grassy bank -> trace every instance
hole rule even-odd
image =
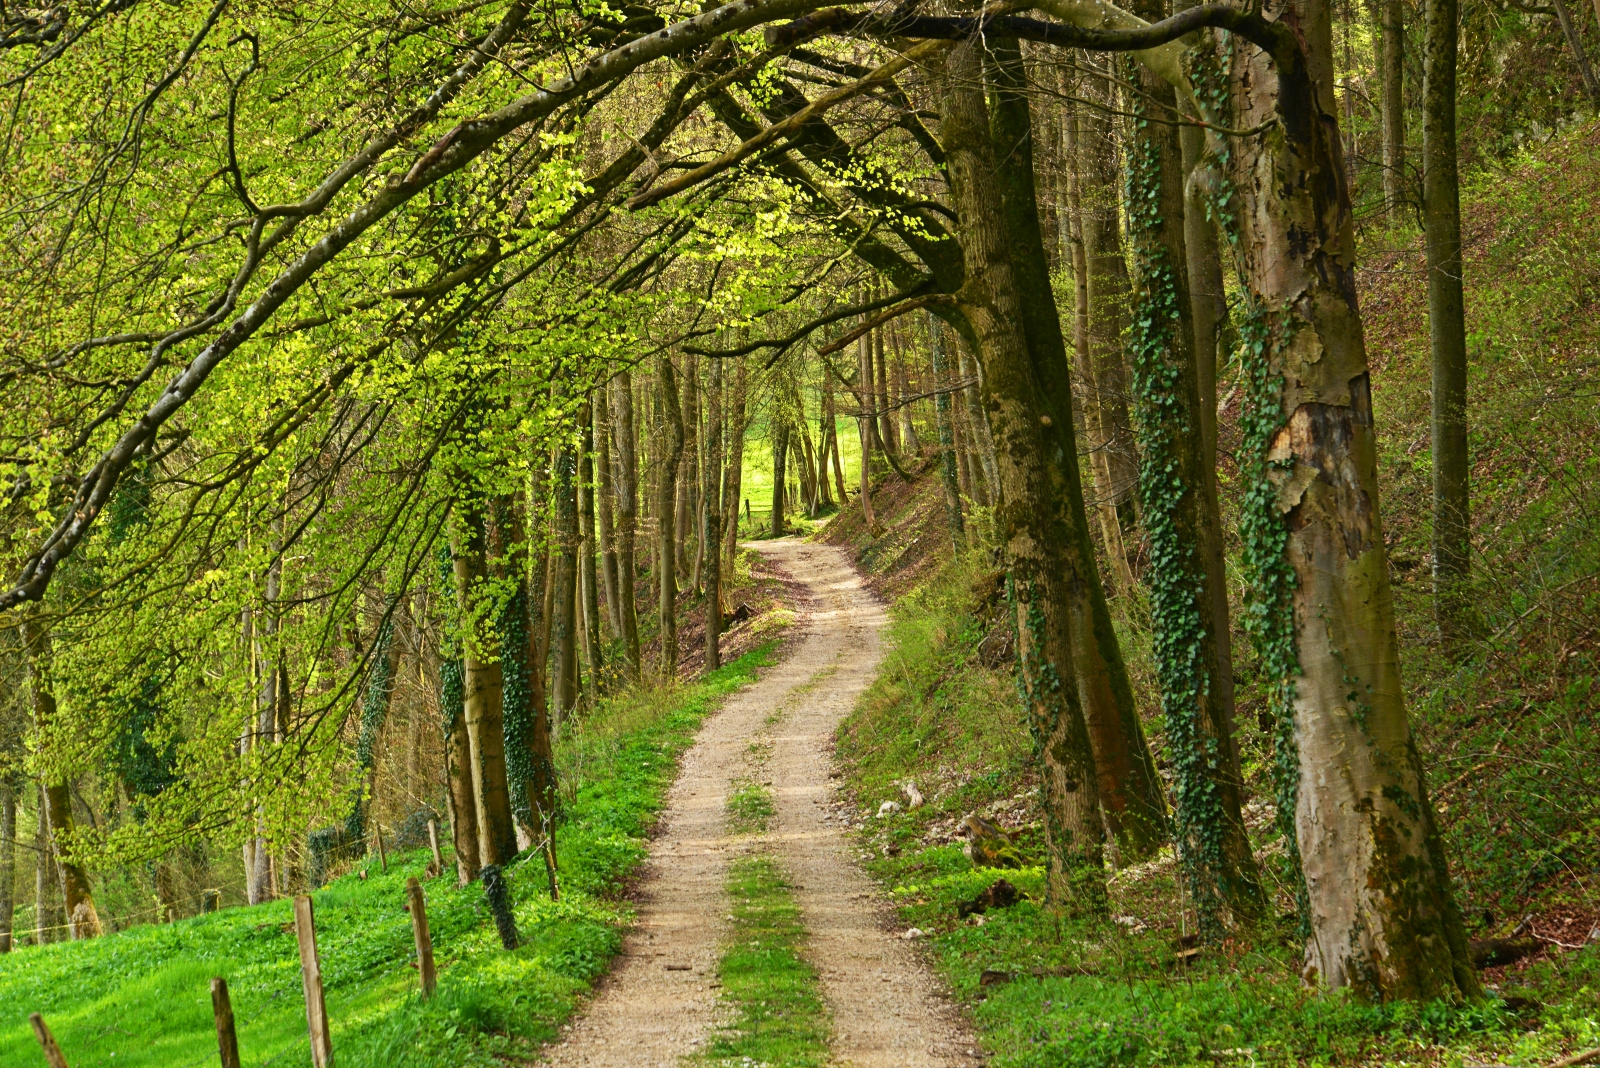
[[[479,885],[458,889],[449,875],[425,883],[440,980],[438,996],[424,1004],[417,996],[409,917],[402,910],[406,877],[423,875],[426,853],[392,856],[385,875],[375,860],[313,894],[323,972],[337,1061],[341,1068],[465,1068],[525,1058],[551,1036],[618,949],[631,910],[619,892],[646,853],[646,837],[676,771],[677,759],[721,697],[751,680],[773,655],[770,643],[697,683],[618,697],[569,730],[559,749],[567,818],[560,831],[562,900],[550,902],[538,859],[508,869],[521,947],[510,954],[501,949]],[[310,1061],[290,901],[279,901],[130,931],[90,942],[24,948],[0,959],[0,1065],[38,1064],[41,1055],[27,1023],[27,1013],[42,1012],[74,1068],[184,1068],[216,1063],[216,1043],[209,1001],[209,977],[222,974],[230,982],[243,1062],[253,1066],[301,1065]]]
[[[970,811],[984,813],[1016,832],[1025,861],[1037,866],[1041,858],[1031,747],[1006,666],[986,667],[979,646],[992,621],[975,609],[974,569],[957,563],[901,600],[892,610],[891,646],[879,678],[838,736],[838,751],[857,805],[855,832],[875,858],[866,865],[897,899],[904,924],[928,932],[931,955],[971,1012],[996,1068],[1215,1065],[1460,1065],[1473,1061],[1540,1065],[1571,1049],[1600,1045],[1600,948],[1546,955],[1513,976],[1490,975],[1500,994],[1481,1005],[1373,1006],[1306,988],[1298,975],[1296,941],[1287,926],[1262,931],[1186,959],[1184,933],[1193,930],[1169,854],[1113,877],[1113,923],[1067,922],[1041,902],[1042,868],[976,869],[958,845],[960,819]],[[957,909],[1002,877],[1024,895],[1013,905],[962,919]],[[899,784],[913,780],[928,800],[918,809],[876,817],[881,801],[904,798]],[[1273,852],[1265,827],[1257,849]]]

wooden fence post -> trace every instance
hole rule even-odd
[[[214,977],[211,981],[211,991],[218,1042],[221,1068],[241,1068],[234,1018],[226,980],[222,977]]]
[[[387,874],[387,867],[386,854],[381,827],[375,820],[374,825],[377,846],[382,872]]]
[[[309,1034],[314,1068],[332,1068],[333,1056],[317,951],[312,900],[308,895],[300,895],[295,898],[296,931],[301,962]]]
[[[434,875],[442,874],[444,869],[441,850],[439,842],[438,824],[436,819],[429,818],[428,823],[429,838],[434,862]]]
[[[42,1048],[49,1068],[69,1068],[68,1062],[51,1032],[39,1013],[34,1013],[29,1015],[29,1021]]]
[[[433,994],[436,987],[436,976],[431,939],[426,915],[424,894],[419,880],[412,876],[407,882],[408,909],[411,917],[417,954],[422,997],[425,1001]]]

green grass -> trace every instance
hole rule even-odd
[[[320,953],[337,1063],[343,1068],[471,1068],[527,1058],[553,1034],[617,951],[631,912],[618,893],[647,851],[645,838],[676,771],[677,758],[720,697],[746,683],[772,658],[768,645],[698,682],[611,701],[564,736],[558,756],[565,776],[567,817],[559,836],[563,899],[550,902],[538,859],[508,869],[522,947],[510,954],[500,949],[478,885],[458,890],[448,876],[426,883],[429,916],[440,973],[438,996],[424,1004],[417,996],[409,918],[403,910],[405,879],[422,875],[426,853],[392,856],[387,875],[369,861],[365,881],[355,872],[314,893]],[[186,1068],[214,1064],[217,1056],[208,982],[216,974],[228,978],[245,1065],[298,1067],[310,1062],[290,901],[284,900],[130,931],[89,942],[22,948],[0,959],[0,1065],[27,1065],[41,1062],[26,1014],[42,1012],[74,1068]]]
[[[766,831],[775,812],[771,792],[764,786],[749,779],[736,781],[726,803],[729,829],[734,833],[741,834],[761,833]]]
[[[983,627],[971,614],[971,570],[957,563],[891,608],[890,647],[878,678],[836,739],[849,785],[865,818],[907,778],[915,778],[928,800],[921,809],[865,820],[857,838],[872,853],[866,869],[892,892],[904,923],[929,932],[929,952],[959,998],[967,1003],[994,1068],[1180,1068],[1192,1065],[1461,1065],[1469,1060],[1516,1065],[1543,1065],[1574,1049],[1600,1045],[1600,949],[1592,948],[1538,964],[1506,982],[1500,994],[1533,1000],[1512,1013],[1498,997],[1478,1005],[1373,1006],[1306,987],[1297,971],[1299,952],[1288,929],[1271,929],[1206,950],[1189,966],[1175,955],[1184,917],[1171,858],[1112,878],[1112,914],[1139,919],[1141,930],[1118,924],[1069,922],[1043,904],[1042,852],[1036,830],[1024,830],[1021,851],[1032,866],[1016,871],[977,870],[948,839],[952,821],[967,811],[1023,807],[1021,819],[1037,827],[1031,748],[1007,669],[987,670],[975,657]],[[962,921],[956,908],[1003,876],[1027,896],[1011,907]],[[1008,977],[984,986],[985,970]]]
[[[741,499],[738,503],[741,535],[760,538],[770,531],[773,477],[772,444],[764,422],[757,422],[749,428],[744,447],[741,481]],[[840,416],[836,421],[838,438],[846,488],[853,493],[859,490],[860,464],[860,445],[855,419]],[[806,520],[801,514],[788,516],[790,528],[808,534],[823,522]],[[809,426],[814,448],[820,448],[816,416],[813,408]],[[829,485],[834,486],[831,463],[829,469]],[[749,519],[746,518],[745,501],[749,501]],[[815,398],[808,397],[808,404],[815,404]]]
[[[731,864],[727,884],[733,921],[730,942],[718,967],[725,1002],[733,1011],[735,1017],[710,1040],[701,1056],[709,1064],[734,1068],[762,1065],[777,1068],[811,1068],[825,1064],[828,1058],[828,1015],[820,996],[817,972],[801,955],[805,933],[788,885],[771,857],[757,856],[740,859]]]

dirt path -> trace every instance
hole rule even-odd
[[[745,751],[759,733],[773,743],[763,773],[771,781],[777,812],[765,844],[790,877],[810,937],[806,952],[821,976],[833,1023],[832,1063],[853,1068],[952,1068],[973,1063],[974,1042],[913,947],[896,935],[890,910],[849,856],[845,835],[823,819],[834,789],[828,776],[832,730],[875,676],[885,615],[839,549],[785,540],[759,543],[757,548],[805,588],[807,596],[793,654],[707,719],[668,798],[663,834],[654,842],[641,890],[639,921],[588,1011],[547,1054],[552,1065],[588,1068],[673,1068],[710,1036],[718,1021],[716,967],[725,934],[727,904],[723,888],[728,859],[741,845],[724,831],[724,804],[731,782],[751,772]],[[767,717],[782,708],[787,715],[767,730]]]

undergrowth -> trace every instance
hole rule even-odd
[[[933,959],[971,1011],[996,1068],[1035,1066],[1327,1065],[1462,1064],[1464,1055],[1521,1064],[1541,1064],[1563,1050],[1600,1043],[1594,991],[1600,988],[1600,952],[1592,949],[1538,962],[1483,1005],[1371,1005],[1307,988],[1298,976],[1298,953],[1288,924],[1204,950],[1190,961],[1180,953],[1194,927],[1169,850],[1152,862],[1120,872],[1111,878],[1112,924],[1068,922],[1044,904],[1038,820],[1022,716],[1004,668],[985,668],[978,655],[985,622],[973,612],[975,564],[956,563],[893,607],[889,650],[880,677],[838,735],[838,749],[859,808],[855,824],[869,871],[892,891],[904,922],[926,932]],[[975,869],[957,843],[956,819],[972,809],[997,817],[1018,834],[1027,866],[1019,870]],[[961,920],[956,909],[1002,876],[1026,895],[1018,904]],[[906,779],[917,782],[928,801],[918,809],[876,816],[881,801],[897,798]]]
[[[619,893],[646,853],[646,836],[676,773],[677,759],[720,697],[752,680],[773,655],[770,643],[699,682],[611,700],[567,730],[557,749],[567,814],[559,832],[562,900],[549,901],[541,861],[520,862],[507,869],[522,946],[510,954],[501,949],[479,885],[458,889],[450,876],[426,881],[427,907],[440,976],[437,995],[425,1003],[418,998],[410,920],[402,908],[406,878],[424,875],[426,852],[392,856],[385,874],[374,859],[313,894],[321,962],[337,1063],[343,1068],[469,1068],[525,1059],[553,1035],[618,950],[631,910]],[[44,1015],[74,1068],[197,1068],[217,1061],[208,979],[222,974],[229,982],[244,1065],[300,1065],[309,1058],[291,901],[281,901],[144,927],[92,941],[22,948],[0,959],[0,1064],[36,1064],[41,1056],[26,1019],[31,1011]]]

